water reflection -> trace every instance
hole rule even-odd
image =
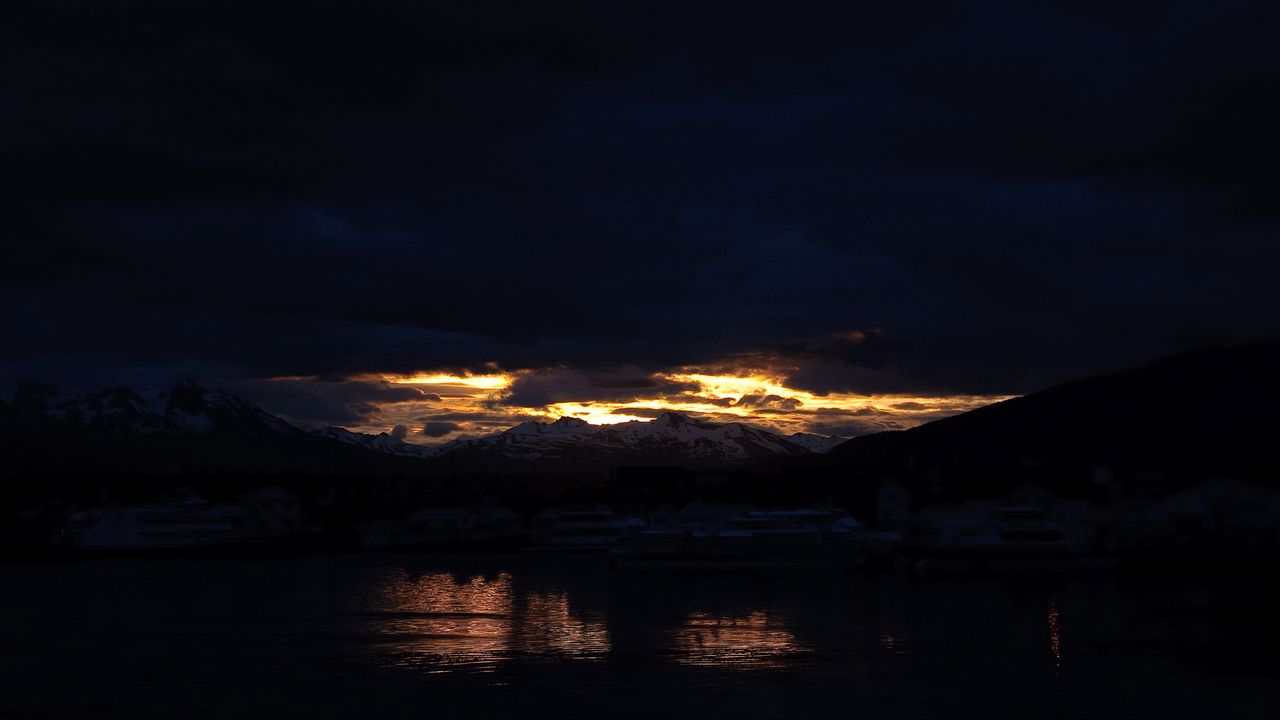
[[[719,616],[703,613],[692,613],[675,634],[673,659],[678,664],[694,666],[707,666],[746,669],[779,669],[785,667],[796,655],[808,652],[809,648],[800,644],[781,618],[761,611],[755,611],[743,617]]]
[[[1062,660],[1061,645],[1060,622],[1060,616],[1055,597],[1049,596],[1046,618],[1049,631],[1050,649],[1054,657],[1055,665],[1055,671],[1061,669]]]
[[[377,593],[377,607],[367,614],[368,628],[376,637],[380,664],[390,667],[411,667],[429,669],[459,667],[483,671],[493,670],[510,655],[512,648],[514,600],[511,575],[503,573],[491,579],[480,576],[457,580],[449,573],[427,574],[415,579],[401,569],[388,577]]]
[[[571,613],[568,596],[563,593],[529,593],[524,598],[524,608],[521,614],[520,652],[524,654],[537,654],[552,653],[572,658],[587,660],[600,660],[610,651],[610,641],[607,627],[602,618],[578,618]]]
[[[576,615],[571,611],[568,595],[556,592],[517,591],[511,575],[504,572],[492,577],[478,575],[463,579],[448,573],[427,573],[415,579],[400,568],[382,582],[369,607],[358,614],[372,638],[370,643],[376,654],[376,664],[390,668],[413,668],[430,672],[457,669],[488,672],[517,656],[594,660],[602,659],[610,650],[609,632],[602,618]]]
[[[14,563],[1,567],[3,616],[9,619],[0,648],[0,717],[186,717],[194,702],[215,703],[205,715],[327,718],[436,715],[479,717],[553,714],[566,720],[611,714],[721,718],[827,717],[855,712],[870,717],[1277,717],[1275,590],[1255,580],[1211,583],[1089,574],[1076,577],[922,579],[860,575],[784,576],[625,575],[568,560],[533,557],[496,558],[360,555],[245,559],[113,558],[72,563]]]

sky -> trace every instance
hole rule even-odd
[[[3,155],[0,385],[32,380],[74,386],[155,386],[187,378],[236,392],[299,424],[392,432],[410,442],[438,442],[565,414],[597,422],[647,418],[667,407],[702,417],[847,436],[909,426],[1069,379],[1204,345],[1255,341],[1280,335],[1280,228],[1277,6],[1271,3],[1136,2],[646,3],[166,2],[11,2],[0,30],[0,151]]]

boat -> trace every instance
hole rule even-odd
[[[605,551],[624,539],[639,534],[649,526],[644,519],[632,516],[618,515],[607,509],[560,511],[552,516],[549,522],[538,535],[538,550],[564,552],[596,552]]]
[[[523,519],[509,508],[469,508],[432,506],[418,509],[401,520],[381,520],[365,523],[358,528],[359,541],[362,548],[381,550],[436,549],[450,549],[463,550],[514,547],[523,539]]]
[[[817,508],[784,510],[755,510],[746,512],[713,526],[654,528],[620,540],[611,550],[611,559],[615,567],[633,569],[735,569],[744,570],[854,567],[866,561],[868,548],[860,524],[841,510]]]
[[[928,549],[938,553],[975,553],[987,555],[1037,555],[1078,553],[1086,549],[1082,530],[1078,524],[1051,520],[1043,509],[1033,506],[994,507],[988,518],[974,519],[967,518],[946,520],[941,525],[938,533],[925,544]]]
[[[92,552],[205,548],[234,545],[257,540],[256,536],[246,532],[243,527],[246,509],[232,504],[214,504],[198,500],[172,503],[109,506],[71,514],[65,538],[73,549]]]
[[[1085,529],[1078,523],[1051,519],[1043,509],[1035,506],[994,507],[987,518],[950,518],[940,523],[935,533],[916,540],[913,549],[913,567],[921,571],[956,572],[977,570],[1012,571],[1101,568],[1115,566],[1115,559],[1091,554],[1091,541]]]

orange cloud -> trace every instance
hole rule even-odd
[[[420,389],[422,399],[383,404],[351,430],[373,433],[388,432],[399,424],[412,428],[405,440],[422,443],[442,442],[464,435],[489,434],[530,419],[548,421],[570,416],[594,424],[612,424],[634,420],[649,420],[661,411],[673,411],[717,422],[746,422],[786,433],[802,431],[846,435],[910,427],[1002,400],[1008,396],[826,393],[822,396],[786,385],[787,368],[769,368],[767,362],[756,362],[759,367],[680,368],[646,375],[630,372],[624,382],[610,376],[593,379],[566,369],[494,371],[486,374],[463,374],[428,370],[410,375],[375,376],[381,382]],[[525,392],[518,403],[511,396],[527,381],[536,381],[539,393]],[[563,382],[547,393],[546,383]]]

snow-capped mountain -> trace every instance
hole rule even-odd
[[[232,476],[271,474],[324,475],[334,477],[371,477],[432,472],[429,461],[416,457],[406,457],[328,438],[301,429],[239,397],[187,382],[167,389],[140,392],[125,388],[74,390],[34,384],[20,384],[11,403],[0,403],[0,472],[103,473],[121,477],[205,475],[223,473]]]
[[[314,435],[335,440],[342,443],[361,447],[383,453],[402,456],[423,458],[437,455],[437,446],[430,446],[418,445],[404,442],[384,432],[375,435],[351,431],[345,428],[330,426],[313,431]]]
[[[806,448],[811,452],[817,454],[825,453],[840,444],[846,442],[849,438],[815,434],[811,433],[798,432],[786,437],[789,441]]]
[[[797,440],[739,423],[715,424],[696,420],[674,412],[666,412],[651,421],[632,421],[609,425],[592,425],[576,418],[564,418],[548,423],[529,421],[493,435],[457,440],[422,450],[437,456],[456,453],[474,457],[484,455],[509,459],[544,462],[622,462],[691,463],[707,465],[733,464],[781,456],[802,455],[823,451],[842,440],[812,435]],[[362,435],[365,440],[347,439],[375,449],[388,445],[388,451],[409,454],[391,437]]]
[[[568,417],[552,422],[525,422],[499,433],[431,446],[407,443],[386,433],[368,435],[333,426],[306,432],[237,396],[186,382],[165,390],[139,392],[123,387],[100,390],[77,390],[38,385],[22,386],[4,413],[4,422],[31,432],[63,433],[73,430],[98,438],[115,452],[161,447],[166,458],[204,458],[213,466],[233,458],[245,465],[264,458],[286,458],[291,465],[344,462],[353,468],[423,460],[428,466],[460,468],[468,472],[598,469],[627,464],[722,466],[822,452],[842,440],[803,433],[788,437],[739,423],[713,424],[668,411],[651,421],[632,421],[611,425],[594,425]],[[227,446],[225,441],[237,440],[241,445]]]
[[[237,396],[204,388],[194,383],[185,382],[168,389],[140,393],[125,387],[96,390],[64,389],[40,385],[25,385],[15,395],[13,405],[21,411],[89,430],[104,431],[119,435],[199,435],[230,431],[251,435],[275,434],[298,435],[304,432]]]

